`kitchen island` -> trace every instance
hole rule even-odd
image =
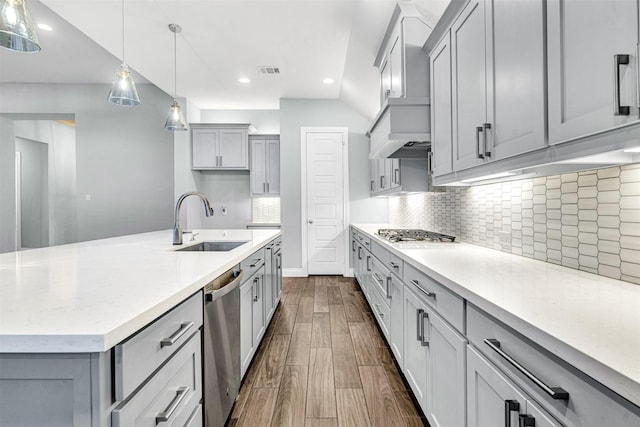
[[[118,383],[114,384],[118,364],[125,364],[113,350],[115,346],[141,331],[169,312],[185,317],[190,314],[199,318],[183,340],[171,348],[171,344],[158,343],[158,349],[171,349],[170,362],[176,364],[176,372],[185,373],[188,366],[199,372],[200,334],[192,335],[202,323],[202,288],[228,270],[235,267],[279,236],[280,230],[193,230],[198,234],[193,242],[186,233],[183,245],[171,245],[172,231],[167,230],[5,254],[0,254],[0,391],[2,398],[0,413],[0,425],[14,425],[16,414],[24,410],[34,420],[64,420],[63,425],[86,426],[111,426],[111,412],[118,404]],[[175,251],[202,241],[246,241],[237,248],[223,252],[203,252]],[[25,395],[37,400],[42,395],[49,399],[31,407]],[[177,397],[166,400],[172,403],[182,398],[179,389]],[[184,352],[183,360],[174,356]],[[19,383],[25,377],[31,381]],[[149,383],[159,376],[154,374]]]
[[[352,229],[352,258],[361,287],[377,290],[387,277],[387,295],[369,291],[372,308],[384,307],[385,297],[391,301],[391,313],[380,311],[380,325],[390,317],[393,330],[393,288],[397,282],[406,295],[417,295],[417,299],[405,299],[427,314],[418,317],[418,348],[426,348],[426,361],[438,357],[437,343],[429,345],[423,340],[446,329],[452,330],[449,344],[459,342],[457,372],[447,372],[446,377],[461,380],[459,394],[467,394],[468,416],[451,425],[490,425],[483,416],[487,413],[486,386],[493,387],[482,374],[501,378],[506,371],[518,386],[505,379],[506,389],[524,388],[532,398],[530,406],[540,403],[562,422],[541,423],[541,415],[535,425],[604,425],[595,416],[587,421],[583,418],[586,411],[605,413],[619,405],[614,411],[631,426],[640,421],[640,300],[640,286],[625,282],[470,244],[415,241],[392,243],[378,235],[378,229],[393,228],[387,224],[353,224]],[[416,335],[406,331],[416,325],[414,313],[405,318],[405,350],[411,347]],[[563,387],[567,390],[546,390],[516,367],[514,361],[539,381]],[[426,398],[423,408],[431,423],[437,416],[429,411],[439,411]],[[432,377],[423,382],[416,381],[414,389],[420,395],[423,384],[428,398]],[[407,354],[403,357],[409,383],[413,374]],[[504,396],[497,410],[504,420]],[[388,339],[392,348],[398,335],[390,333]],[[483,403],[484,409],[474,406],[474,398]],[[483,364],[479,371],[475,371],[477,363]],[[439,323],[430,318],[445,319]]]

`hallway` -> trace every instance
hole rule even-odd
[[[284,278],[283,297],[278,309],[246,377],[228,426],[290,426],[294,427],[337,426],[419,426],[428,425],[425,419],[421,419],[397,370],[390,353],[378,331],[366,302],[354,279],[332,276],[317,276],[306,278]]]

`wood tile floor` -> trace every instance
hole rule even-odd
[[[306,278],[284,278],[282,301],[254,359],[243,385],[228,426],[266,427],[270,426],[314,427],[335,426],[347,427],[366,426],[429,426],[425,419],[421,419],[399,374],[389,351],[380,334],[362,293],[353,279],[333,276],[318,276]]]

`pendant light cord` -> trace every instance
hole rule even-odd
[[[174,101],[176,100],[177,96],[177,31],[174,31]]]
[[[122,60],[123,64],[126,64],[125,57],[125,0],[122,0],[122,5],[121,9],[122,15]]]

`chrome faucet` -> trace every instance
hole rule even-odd
[[[180,224],[180,210],[183,200],[189,196],[193,195],[197,196],[201,199],[204,204],[206,217],[213,216],[214,212],[207,197],[203,193],[197,192],[188,192],[181,195],[178,200],[176,204],[175,211],[175,218],[173,232],[173,245],[181,245],[183,242],[182,238],[183,234]]]

